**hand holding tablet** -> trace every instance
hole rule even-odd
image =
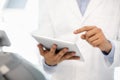
[[[45,48],[50,49],[53,44],[56,44],[57,46],[57,50],[60,50],[64,48],[68,48],[70,52],[75,52],[76,54],[76,56],[80,56],[80,61],[84,61],[84,60],[77,45],[75,44],[77,43],[66,41],[60,40],[53,38],[46,37],[44,36],[40,36],[36,34],[32,34],[32,35],[37,41],[38,42],[42,44]]]

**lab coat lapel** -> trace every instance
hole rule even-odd
[[[81,20],[83,16],[82,15],[79,8],[78,4],[76,0],[71,0],[70,2],[71,8],[68,8],[70,12],[67,13],[73,12],[71,13],[74,13],[72,14],[76,16],[74,17],[78,19]]]
[[[81,26],[83,22],[84,23],[85,20],[87,19],[87,17],[89,17],[90,14],[95,11],[95,9],[97,9],[101,5],[102,0],[90,0],[90,3],[88,5],[87,9],[86,9],[85,14],[82,16],[81,12],[80,11],[78,4],[78,5],[76,0],[70,0],[71,8],[68,8],[70,12],[68,12],[68,13],[72,12],[72,13],[75,13],[73,15],[77,16],[75,18],[79,20]],[[73,8],[71,9],[71,8]],[[65,0],[66,1],[66,0]]]
[[[48,2],[49,5],[51,2],[51,7],[49,7],[49,10],[51,14],[51,18],[52,17],[55,24],[58,24],[62,19],[63,23],[65,21],[69,21],[70,24],[74,22],[71,21],[77,22],[73,25],[78,26],[84,26],[81,24],[83,24],[85,20],[86,22],[87,17],[89,17],[89,16],[93,11],[94,13],[94,10],[98,8],[102,1],[103,0],[91,0],[88,6],[84,15],[83,17],[80,11],[79,7],[76,0],[57,0],[59,1],[53,0],[53,2],[50,0]],[[53,5],[58,5],[56,6]],[[59,15],[59,19],[58,17]],[[78,28],[77,26],[76,28]]]
[[[92,13],[101,5],[102,1],[103,0],[90,0],[90,3],[89,3],[85,13],[82,19],[81,23],[83,23],[87,18],[87,16],[88,18],[91,13]]]
[[[83,24],[84,22],[87,18],[88,16],[89,18],[89,15],[97,9],[101,4],[102,0],[90,0],[90,3],[89,3],[85,13],[82,17],[82,15],[80,11],[79,7],[76,0],[69,0],[69,2],[66,0],[64,0],[64,3],[68,3],[72,6],[67,8],[69,9],[68,12],[69,13],[74,13],[72,14],[76,17],[73,18],[76,18],[79,22],[79,26],[82,26],[82,22]]]
[[[49,0],[48,4],[50,5],[49,9],[50,15],[53,21],[53,23],[56,27],[57,24],[66,24],[64,25],[69,24],[68,26],[73,26],[74,23],[74,27],[75,26],[79,25],[82,18],[82,15],[81,14],[77,3],[76,0],[61,0],[55,1],[57,0],[52,0],[54,2],[50,2],[52,1],[50,0]]]

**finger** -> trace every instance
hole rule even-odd
[[[43,56],[44,54],[43,45],[41,44],[36,45],[38,46],[40,54]]]
[[[93,45],[95,47],[99,46],[101,44],[101,40],[99,39],[98,39],[94,41],[90,44]]]
[[[53,44],[50,50],[50,54],[55,54],[56,48],[57,50],[57,45],[55,44]]]
[[[98,33],[99,33],[98,28],[94,28],[90,30],[91,31],[86,32],[86,37],[88,38]]]
[[[67,53],[63,56],[61,60],[65,60],[70,58],[74,56],[75,56],[75,52],[69,52]]]
[[[99,36],[97,35],[92,35],[94,36],[89,37],[87,41],[90,43],[92,43],[94,41],[99,39]]]
[[[59,60],[64,56],[62,55],[64,55],[69,51],[67,50],[69,49],[65,48],[63,49],[56,55],[56,59]]]
[[[74,31],[74,34],[77,34],[82,32],[91,30],[92,29],[96,27],[94,26],[85,26],[85,27],[78,29]]]
[[[80,60],[80,57],[78,56],[74,56],[68,59],[66,60]]]

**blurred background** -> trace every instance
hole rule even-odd
[[[7,52],[13,52],[20,55],[27,60],[33,64],[40,69],[44,73],[43,69],[42,68],[41,64],[39,60],[40,59],[39,52],[37,46],[38,43],[31,37],[31,32],[37,29],[39,25],[39,14],[40,14],[39,10],[41,7],[44,0],[0,0],[0,30],[4,30],[7,34],[11,42],[11,46],[9,47],[4,47],[3,50]],[[120,69],[119,67],[115,69],[115,80],[120,80]],[[49,76],[45,74],[48,78]]]
[[[11,44],[11,46],[9,47],[5,47],[4,46],[3,51],[8,52],[12,52],[18,54],[27,60],[40,69],[44,74],[44,72],[39,59],[41,59],[39,55],[39,52],[37,46],[38,43],[31,37],[31,32],[37,29],[39,25],[39,10],[41,5],[44,0],[43,1],[41,0],[0,0],[0,30],[4,30],[8,36],[10,40]]]
[[[0,0],[0,30],[4,30],[7,34],[11,42],[11,46],[9,47],[4,47],[3,50],[9,52],[13,52],[18,54],[25,58],[34,64],[38,64],[38,54],[37,43],[31,36],[31,32],[36,29],[37,29],[38,25],[39,25],[38,21],[39,7],[39,0]]]

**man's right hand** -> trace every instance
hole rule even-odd
[[[61,62],[65,60],[78,60],[81,58],[79,56],[75,56],[75,52],[68,52],[70,51],[66,48],[64,48],[57,53],[56,54],[57,45],[53,44],[51,48],[49,49],[51,50],[46,50],[48,49],[44,50],[44,46],[41,44],[38,45],[38,46],[40,53],[45,59],[45,63],[50,66],[52,66],[56,65]]]

